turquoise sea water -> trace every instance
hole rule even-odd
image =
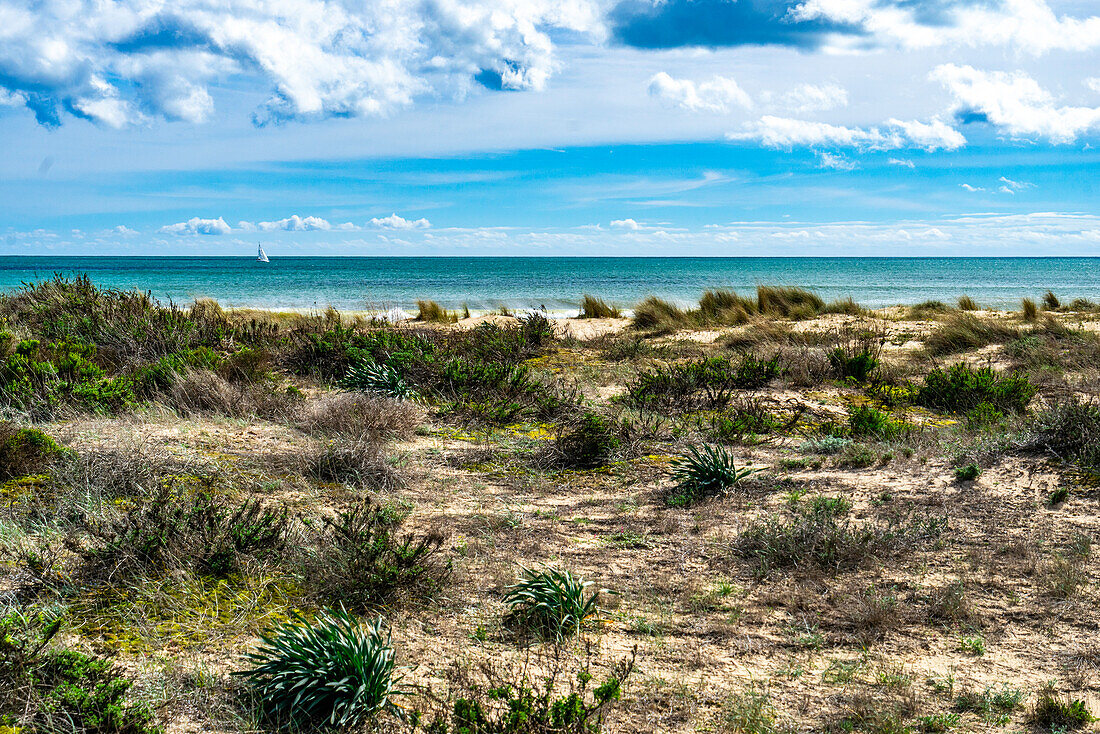
[[[758,283],[808,287],[828,300],[849,296],[869,307],[915,303],[932,299],[952,302],[964,293],[984,305],[999,308],[1017,307],[1022,297],[1038,298],[1050,288],[1064,300],[1082,297],[1100,301],[1100,258],[426,258],[280,257],[265,265],[250,258],[187,257],[8,257],[0,257],[0,291],[8,292],[29,281],[52,277],[56,272],[68,276],[87,273],[99,286],[147,290],[160,299],[186,304],[199,297],[213,297],[225,306],[320,310],[330,305],[342,310],[414,308],[417,299],[433,299],[449,309],[467,306],[474,312],[506,306],[513,309],[545,307],[552,312],[573,312],[586,292],[628,309],[649,294],[683,304],[694,304],[704,290],[721,287],[750,292]]]

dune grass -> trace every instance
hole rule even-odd
[[[451,323],[457,321],[458,317],[457,313],[447,311],[437,303],[431,300],[417,300],[418,312],[416,320],[429,323]]]
[[[578,318],[586,319],[591,318],[617,318],[621,317],[621,311],[616,307],[609,304],[601,298],[586,294],[582,300]]]

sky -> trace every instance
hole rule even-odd
[[[258,242],[272,255],[604,255],[789,256],[1100,255],[1100,3],[1089,0],[173,0],[0,0],[0,255],[253,255]]]

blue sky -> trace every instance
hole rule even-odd
[[[261,240],[272,254],[1019,255],[1100,255],[1100,19],[1094,2],[1039,0],[387,0],[369,4],[331,0],[242,0],[238,3],[64,0],[0,0],[0,254],[250,254]]]

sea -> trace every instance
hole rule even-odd
[[[100,287],[147,291],[162,301],[186,305],[200,298],[213,298],[226,307],[247,307],[307,312],[333,307],[343,311],[415,312],[417,300],[431,299],[448,309],[468,308],[474,314],[505,308],[513,310],[543,309],[553,315],[574,316],[585,293],[627,310],[651,294],[683,306],[695,304],[706,289],[724,288],[750,294],[758,284],[807,287],[827,300],[850,297],[867,307],[913,304],[935,299],[949,304],[965,294],[983,306],[998,309],[1017,308],[1022,298],[1040,299],[1049,289],[1065,302],[1077,298],[1100,300],[1100,258],[719,258],[393,257],[284,257],[261,263],[249,257],[122,257],[0,256],[0,292],[10,292],[37,280],[86,274]]]

